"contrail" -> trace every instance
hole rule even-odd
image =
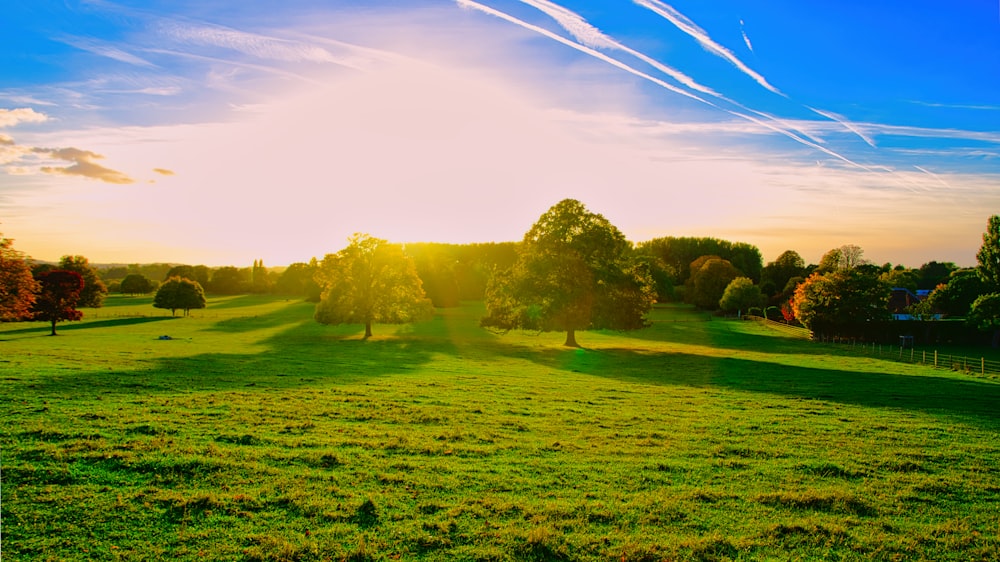
[[[546,0],[521,0],[521,2],[530,5],[552,17],[557,23],[565,29],[578,41],[587,47],[619,50],[636,57],[664,73],[680,83],[694,90],[717,97],[723,97],[710,88],[699,83],[685,74],[643,53],[633,50],[603,33],[592,25],[579,15],[563,7]]]
[[[781,96],[786,96],[782,92],[768,82],[762,75],[751,69],[730,51],[713,40],[708,33],[699,27],[692,21],[672,7],[657,0],[634,0],[635,3],[652,11],[671,22],[676,27],[696,40],[708,51],[727,60],[745,74],[750,77],[763,87]]]
[[[456,0],[457,4],[465,7],[472,8],[548,37],[562,44],[605,62],[625,71],[654,83],[668,90],[713,107],[719,108],[718,106],[698,96],[634,68],[614,58],[581,44],[571,41],[552,32],[524,21],[500,11],[471,0]]]
[[[552,32],[490,7],[471,0],[455,0],[459,6],[475,9],[545,36],[571,48],[608,63],[616,67],[660,86],[668,90],[749,121],[781,134],[806,146],[813,148],[848,164],[868,171],[872,170],[814,142],[759,118],[729,109],[724,108],[712,102],[634,68],[627,64],[587,46],[569,40]],[[718,96],[723,100],[772,120],[770,116],[744,107],[723,97]]]
[[[740,28],[743,39],[748,49],[752,53],[754,53],[754,49],[752,44],[747,34],[745,29],[745,25],[744,21],[740,18]]]
[[[863,140],[873,148],[877,148],[874,140],[859,129],[844,117],[835,113],[820,110],[809,106],[804,106],[808,109],[822,116],[837,122],[839,123]]]

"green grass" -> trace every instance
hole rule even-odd
[[[995,560],[1000,558],[1000,385],[995,380],[853,355],[842,348],[789,339],[753,323],[713,320],[686,307],[657,308],[652,328],[634,333],[586,332],[578,335],[585,349],[563,349],[561,334],[492,333],[477,328],[480,304],[442,311],[429,324],[375,327],[375,337],[363,340],[360,327],[317,325],[309,304],[266,297],[211,298],[208,308],[175,319],[151,307],[149,298],[113,298],[79,323],[61,324],[56,338],[41,324],[0,324],[3,554],[13,560],[807,560]]]

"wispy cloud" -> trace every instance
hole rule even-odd
[[[94,160],[103,159],[104,156],[90,151],[73,148],[33,148],[32,152],[46,158],[73,163],[69,166],[43,166],[39,168],[42,173],[84,177],[114,184],[132,184],[136,181],[124,173],[97,164]]]
[[[79,49],[104,57],[131,65],[155,69],[156,65],[134,54],[127,52],[116,46],[90,38],[70,36],[65,36],[59,39],[64,43]]]
[[[6,173],[14,175],[30,175],[33,169],[44,173],[86,177],[114,184],[127,184],[134,183],[133,179],[121,172],[97,164],[94,160],[103,159],[102,155],[90,151],[73,148],[44,148],[21,145],[15,142],[14,138],[5,134],[0,134],[0,165]],[[44,114],[37,112],[30,108],[0,109],[0,127],[12,127],[21,123],[44,122],[49,118]],[[25,165],[38,158],[66,162],[71,162],[70,166],[42,166],[35,168]]]
[[[166,176],[171,176],[175,175],[175,172],[171,170],[162,168],[154,168],[153,171],[158,174]]]
[[[729,50],[712,39],[708,33],[671,6],[657,0],[633,0],[638,5],[644,7],[656,13],[667,20],[680,30],[695,39],[708,51],[728,61],[746,75],[754,80],[763,87],[779,95],[785,95],[772,85],[761,75],[749,67]]]
[[[227,49],[239,52],[257,59],[284,62],[330,63],[357,69],[364,68],[364,59],[354,56],[340,56],[321,46],[288,39],[278,38],[224,27],[205,24],[183,24],[172,21],[164,21],[159,24],[158,31],[176,42]]]

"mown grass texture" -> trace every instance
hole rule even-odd
[[[126,316],[157,313],[146,299],[121,297],[50,338],[42,324],[0,325],[3,556],[12,560],[734,560],[987,560],[1000,558],[1000,384],[993,380],[845,354],[835,347],[788,339],[755,324],[714,319],[685,307],[657,307],[652,328],[632,333],[581,332],[582,349],[564,349],[561,334],[491,333],[476,327],[481,304],[440,311],[432,322],[410,326],[378,326],[367,341],[356,326],[329,327],[313,323],[309,304],[268,297],[217,297],[190,318]]]

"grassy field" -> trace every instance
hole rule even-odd
[[[2,449],[2,554],[4,560],[865,560],[999,560],[1000,552],[1000,385],[996,380],[848,354],[843,348],[789,339],[750,322],[721,321],[683,307],[656,308],[653,327],[634,333],[586,332],[577,335],[585,349],[563,349],[561,334],[494,334],[478,328],[479,304],[441,311],[432,322],[411,326],[375,326],[376,336],[364,341],[360,328],[317,325],[310,304],[265,297],[226,297],[185,318],[164,316],[145,298],[116,298],[78,323],[60,324],[58,337],[48,337],[45,324],[0,324],[0,445]]]

